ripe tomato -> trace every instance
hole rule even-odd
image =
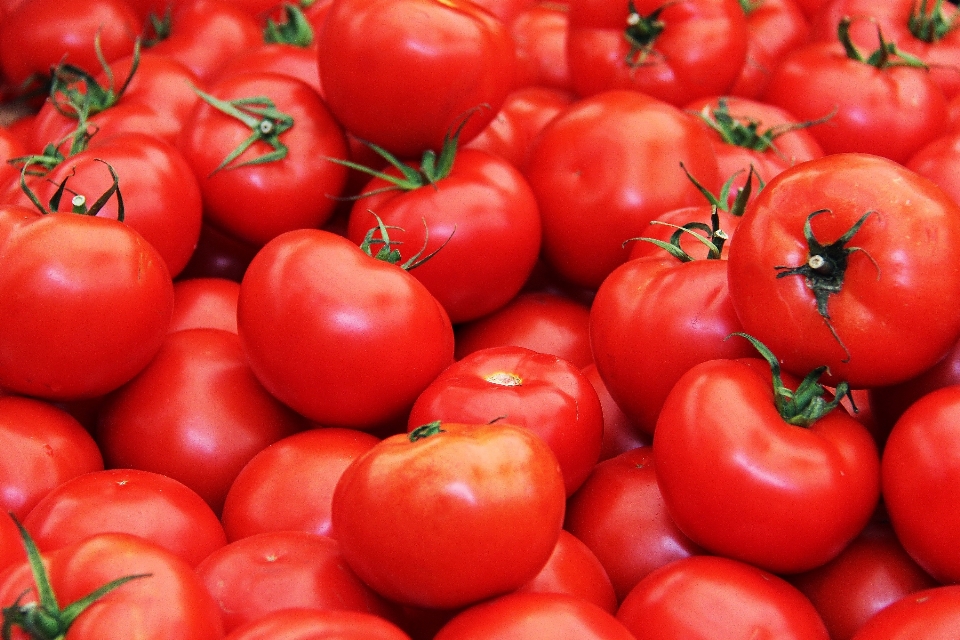
[[[174,283],[174,306],[169,328],[169,332],[195,328],[213,328],[237,333],[236,313],[240,287],[238,282],[225,278],[210,277],[184,279]]]
[[[350,133],[383,147],[401,158],[415,158],[427,150],[439,151],[446,136],[454,131],[469,112],[484,104],[467,120],[460,141],[469,141],[492,120],[513,85],[515,59],[514,44],[504,23],[473,3],[454,3],[431,0],[335,0],[317,37],[320,80],[331,111]]]
[[[564,484],[556,457],[541,438],[528,429],[501,423],[477,424],[436,423],[406,434],[388,437],[352,463],[343,474],[334,494],[332,515],[333,529],[347,562],[364,582],[392,601],[422,607],[453,609],[520,588],[541,570],[554,550],[562,525],[565,502]]]
[[[572,87],[567,58],[567,38],[569,22],[569,8],[567,4],[535,3],[516,14],[509,23],[510,33],[516,48],[516,67],[515,88],[536,87],[556,89],[566,92],[572,91]]]
[[[960,585],[949,585],[930,588],[916,592],[892,604],[869,619],[852,640],[910,640],[914,639],[933,640],[954,640],[960,625]]]
[[[746,15],[748,37],[746,59],[738,77],[729,91],[730,95],[756,99],[763,94],[773,71],[785,55],[795,48],[807,42],[810,30],[808,22],[797,0],[755,0],[748,2],[740,2]]]
[[[960,266],[944,258],[960,253],[960,206],[929,181],[891,161],[863,154],[835,154],[789,168],[769,182],[745,213],[730,244],[728,268],[730,294],[745,331],[767,345],[781,359],[783,368],[800,377],[822,364],[829,367],[829,385],[845,379],[853,388],[893,384],[913,377],[939,361],[960,337]]]
[[[257,378],[272,394],[299,413],[320,424],[371,429],[405,417],[416,398],[453,359],[453,330],[446,312],[421,283],[396,265],[371,258],[348,239],[324,231],[311,229],[288,232],[268,243],[255,257],[243,278],[238,306],[238,328],[242,347]]]
[[[379,616],[356,611],[345,611],[298,609],[284,609],[272,613],[233,630],[224,640],[322,640],[326,638],[335,638],[339,640],[411,640],[409,636],[393,623]]]
[[[639,429],[633,421],[624,414],[622,410],[610,394],[598,372],[595,364],[592,363],[582,369],[582,373],[590,381],[597,393],[601,403],[604,421],[603,439],[599,461],[602,461],[641,446],[649,446],[650,438]]]

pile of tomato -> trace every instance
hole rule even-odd
[[[0,636],[5,640],[257,640],[709,639],[958,640],[960,632],[960,12],[945,0],[122,0],[0,0],[0,506]]]

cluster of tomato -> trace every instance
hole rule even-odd
[[[385,640],[770,638],[882,640],[960,638],[960,50],[960,13],[942,0],[305,0],[0,0],[0,67],[6,124],[0,135],[0,313],[0,505],[0,601],[3,639]]]

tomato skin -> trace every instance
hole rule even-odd
[[[568,63],[574,90],[584,98],[608,90],[635,90],[677,106],[699,97],[726,94],[737,78],[746,58],[747,46],[747,25],[744,13],[738,2],[730,0],[686,0],[665,5],[659,0],[634,0],[633,5],[640,16],[647,16],[661,8],[659,19],[665,27],[652,43],[652,50],[642,64],[631,67],[627,62],[631,46],[624,34],[629,13],[628,4],[617,0],[587,0],[571,3],[567,43]]]
[[[70,640],[129,640],[133,638],[148,638],[152,640],[216,640],[223,638],[224,632],[216,606],[190,565],[166,549],[134,535],[119,533],[104,533],[85,539],[43,556],[53,590],[61,607],[78,600],[111,581],[125,576],[147,574],[151,576],[133,580],[110,592],[76,618],[66,637]],[[22,594],[26,593],[20,604],[37,600],[34,584],[27,562],[4,574],[0,583],[0,603],[12,603]],[[14,640],[29,640],[29,636],[15,628],[11,634]]]
[[[453,329],[444,309],[415,278],[396,266],[373,259],[347,239],[318,229],[288,232],[270,242],[254,257],[243,278],[238,306],[238,327],[243,349],[257,378],[273,395],[302,415],[323,425],[371,429],[406,415],[416,398],[453,359]]]
[[[267,447],[251,459],[234,480],[227,495],[221,519],[230,541],[259,533],[280,530],[299,530],[334,537],[331,519],[331,509],[334,490],[345,469],[357,458],[380,441],[376,436],[353,429],[323,427],[304,431],[285,438]]]
[[[246,361],[237,334],[217,329],[198,328],[170,333],[151,363],[134,379],[112,394],[99,413],[96,436],[109,467],[135,468],[161,473],[182,482],[202,497],[219,516],[231,484],[247,462],[268,445],[301,429],[303,419],[269,394],[257,380]]]
[[[582,369],[582,373],[590,381],[597,393],[601,403],[604,421],[603,439],[599,461],[603,461],[635,448],[650,445],[650,438],[639,429],[633,421],[628,418],[610,394],[595,365],[591,363]]]
[[[779,573],[795,573],[811,569],[833,559],[867,524],[878,502],[880,483],[880,460],[870,433],[844,410],[838,408],[804,428],[787,423],[775,407],[769,366],[761,359],[711,360],[695,366],[680,378],[667,397],[655,429],[653,447],[658,482],[670,515],[685,534],[709,551]],[[800,381],[786,376],[783,383],[793,390]]]
[[[904,412],[891,431],[884,450],[882,471],[884,498],[892,525],[905,549],[918,564],[941,583],[960,581],[960,564],[954,552],[960,531],[960,523],[955,506],[957,498],[957,479],[960,475],[960,444],[952,427],[960,411],[960,386],[952,385],[932,392],[919,399]]]
[[[151,541],[181,558],[191,566],[195,566],[211,553],[226,544],[226,537],[217,516],[197,494],[178,481],[152,472],[133,469],[109,469],[87,473],[64,482],[41,499],[24,520],[23,524],[42,551],[50,551],[70,545],[96,534],[114,532],[129,533]]]
[[[553,552],[562,526],[566,497],[557,459],[540,437],[528,429],[500,423],[485,425],[442,423],[441,432],[413,441],[404,433],[383,440],[347,468],[334,492],[332,517],[333,528],[345,559],[363,581],[396,603],[451,610],[518,588],[538,574]]]
[[[594,604],[579,598],[562,594],[526,593],[514,593],[473,606],[457,615],[441,628],[433,640],[484,640],[490,638],[509,638],[513,640],[535,640],[546,637],[565,638],[576,638],[580,640],[633,640],[633,636],[613,616]]]
[[[956,202],[960,203],[960,181],[957,176],[957,168],[960,163],[960,132],[945,132],[915,152],[904,164],[909,169],[933,181],[942,189]],[[960,105],[960,98],[956,101]]]
[[[73,399],[98,397],[123,385],[147,365],[159,348],[168,326],[173,303],[173,284],[161,255],[133,229],[113,219],[57,213],[31,221],[16,231],[0,250],[0,387],[23,394],[52,399]]]
[[[484,424],[496,419],[531,430],[548,444],[559,462],[568,497],[580,486],[598,460],[602,441],[603,420],[602,407],[594,388],[576,366],[557,357],[532,351],[523,347],[505,346],[477,351],[446,368],[418,397],[407,418],[408,432],[435,420]]]
[[[572,91],[572,87],[567,58],[567,37],[569,22],[569,13],[568,6],[564,4],[537,3],[527,7],[516,15],[509,23],[511,36],[516,46],[516,70],[515,87],[538,87]]]
[[[1,577],[7,568],[13,565],[25,562],[27,558],[23,545],[20,532],[12,518],[6,517],[0,519],[0,575]]]
[[[466,144],[493,118],[513,86],[514,44],[504,23],[472,3],[450,3],[433,0],[335,0],[317,37],[320,78],[329,108],[350,133],[383,147],[400,158],[415,158],[428,149],[439,151],[444,140],[474,108],[459,138]],[[366,69],[363,75],[355,74],[357,68]]]
[[[960,267],[943,258],[960,253],[960,207],[931,182],[884,158],[860,154],[835,154],[787,169],[769,183],[746,212],[731,243],[728,271],[730,294],[745,331],[765,344],[780,358],[784,369],[802,377],[818,366],[828,365],[830,374],[823,379],[829,385],[844,379],[855,388],[894,384],[911,378],[939,361],[957,341],[960,326]],[[814,294],[801,275],[778,278],[778,266],[794,267],[807,263],[809,249],[802,230],[810,213],[827,208],[810,223],[816,240],[826,245],[842,237],[867,211],[874,211],[847,245],[863,249],[850,254],[841,292],[829,297],[827,309],[841,345],[817,310]]]
[[[828,640],[828,633],[812,604],[797,590],[784,580],[763,570],[728,558],[709,556],[694,556],[673,562],[651,573],[635,587],[621,605],[616,617],[635,634],[636,640],[653,640],[679,638],[698,640],[729,638],[765,637],[787,640]]]
[[[729,91],[730,95],[756,99],[763,95],[773,70],[787,53],[807,42],[810,36],[810,28],[797,0],[763,0],[758,3],[752,3],[746,15],[748,37],[746,59],[740,74]]]
[[[916,592],[892,604],[869,620],[852,639],[854,640],[934,640],[953,640],[960,625],[960,586],[953,585],[936,587]]]
[[[0,510],[10,513],[22,520],[45,495],[63,482],[84,473],[103,469],[103,459],[95,441],[76,419],[61,409],[41,401],[17,396],[0,396],[0,447],[6,454],[0,461]]]
[[[394,624],[378,616],[355,611],[324,611],[305,609],[286,609],[274,612],[248,624],[238,627],[228,634],[225,640],[322,640],[326,638],[342,640],[410,640],[410,637]]]
[[[240,288],[238,282],[225,278],[210,277],[185,279],[174,282],[174,307],[169,329],[170,332],[195,328],[213,328],[237,333],[236,312]]]
[[[532,150],[526,175],[536,195],[543,223],[543,258],[566,281],[595,290],[609,273],[628,258],[629,249],[622,246],[627,239],[637,236],[654,217],[668,210],[702,203],[702,195],[684,175],[680,162],[707,188],[716,193],[721,185],[714,154],[707,137],[690,114],[636,91],[609,91],[575,102],[544,127]]]

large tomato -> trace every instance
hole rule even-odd
[[[301,414],[325,426],[375,428],[393,420],[403,420],[416,398],[453,359],[454,339],[451,322],[442,307],[420,282],[396,265],[371,258],[349,240],[326,231],[310,229],[285,233],[267,244],[255,257],[242,280],[238,308],[238,327],[242,347],[256,376],[272,394]]]
[[[379,616],[356,611],[297,609],[283,609],[236,628],[227,636],[227,640],[322,640],[326,638],[335,638],[339,640],[410,640],[410,637],[394,624]]]
[[[416,157],[427,150],[439,150],[446,135],[456,129],[468,112],[482,106],[466,123],[462,136],[464,143],[476,135],[495,115],[512,87],[515,61],[514,43],[504,23],[471,2],[449,2],[437,0],[335,0],[317,37],[320,78],[329,107],[348,131],[404,158]]]
[[[564,485],[556,457],[541,438],[528,429],[501,423],[483,424],[436,423],[383,440],[347,467],[333,496],[332,526],[345,559],[362,580],[393,601],[421,607],[453,609],[519,588],[541,571],[554,549],[561,530],[565,505]]]
[[[802,377],[818,366],[828,365],[832,384],[845,379],[853,388],[892,384],[909,379],[938,362],[957,341],[960,331],[960,266],[949,257],[960,254],[960,206],[929,181],[891,161],[871,155],[835,154],[787,169],[768,184],[745,213],[730,244],[728,268],[730,294],[745,331],[760,340],[781,358],[784,369]]]

